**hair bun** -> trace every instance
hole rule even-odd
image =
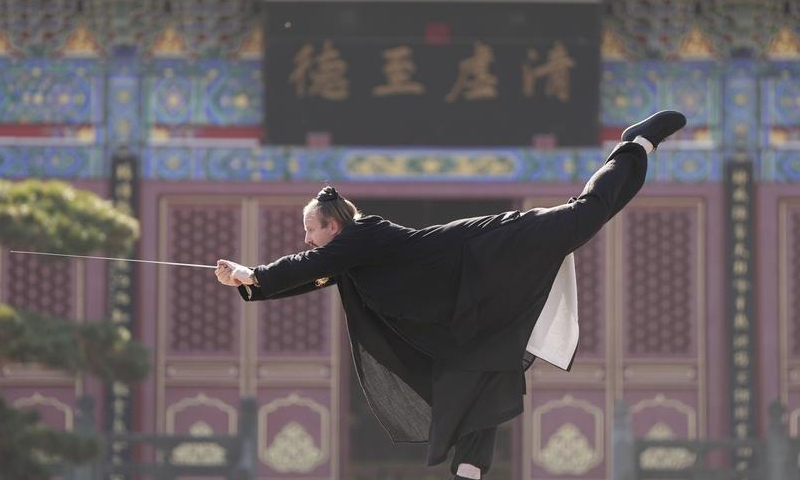
[[[338,199],[339,195],[335,188],[331,186],[326,186],[316,195],[316,200],[320,202],[332,201]]]

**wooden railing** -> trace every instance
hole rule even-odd
[[[66,480],[95,480],[113,478],[136,478],[136,474],[142,474],[154,480],[172,480],[181,476],[204,477],[223,477],[228,480],[255,480],[257,467],[257,429],[256,401],[252,398],[242,398],[240,403],[237,435],[221,435],[199,436],[131,433],[123,434],[104,434],[96,431],[93,420],[93,400],[89,397],[81,397],[78,402],[78,413],[76,417],[75,432],[89,436],[95,436],[102,441],[104,453],[95,462],[83,465],[54,465],[54,472]],[[190,465],[174,462],[173,452],[183,445],[198,443],[214,444],[224,451],[224,461],[211,465]],[[117,443],[126,444],[134,451],[138,445],[152,452],[153,461],[132,460],[120,462],[112,462],[108,453],[110,448]]]
[[[769,421],[766,438],[734,439],[634,439],[628,407],[624,402],[618,402],[615,407],[615,422],[613,434],[614,454],[612,479],[617,480],[654,480],[658,479],[687,480],[787,480],[800,478],[798,459],[800,452],[800,439],[789,437],[786,430],[783,407],[778,401],[771,405],[769,411]],[[654,450],[680,452],[681,458],[690,460],[678,465],[666,465],[654,466],[642,461],[644,455]],[[744,464],[736,464],[733,457],[745,451],[751,460]]]

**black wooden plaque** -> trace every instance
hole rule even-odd
[[[269,1],[265,8],[265,143],[301,145],[320,137],[334,145],[393,146],[530,146],[535,139],[549,139],[550,146],[588,146],[598,144],[600,11],[598,2],[553,3],[403,2]]]

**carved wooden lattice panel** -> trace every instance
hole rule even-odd
[[[64,387],[46,387],[38,386],[34,387],[19,386],[11,388],[7,387],[2,389],[2,394],[6,403],[25,411],[35,411],[39,414],[41,423],[56,430],[65,430],[70,431],[74,429],[75,425],[76,408],[74,408],[75,398],[73,389]]]
[[[621,216],[618,230],[615,273],[618,277],[615,309],[621,335],[615,347],[618,364],[616,394],[622,396],[631,407],[631,418],[635,437],[660,438],[695,438],[706,433],[708,388],[706,352],[709,348],[705,340],[708,327],[706,304],[707,253],[705,244],[709,226],[706,222],[706,201],[701,198],[646,198],[631,204]],[[670,468],[691,463],[691,455],[683,449],[648,449],[639,460],[643,466]]]
[[[604,393],[600,390],[581,389],[574,385],[566,388],[562,385],[561,389],[547,389],[537,388],[532,402],[527,406],[524,418],[525,438],[532,461],[526,468],[525,478],[537,479],[542,478],[579,478],[594,479],[603,478],[605,467],[607,448],[604,436],[605,430]]]
[[[778,265],[778,314],[777,337],[780,343],[780,356],[778,372],[773,372],[767,367],[760,368],[762,376],[769,379],[777,373],[780,383],[781,400],[786,405],[789,435],[793,437],[800,437],[800,295],[798,291],[800,287],[800,197],[791,194],[777,200],[779,214],[778,219],[777,239],[778,251],[775,259]],[[771,238],[767,237],[762,243],[771,243]],[[766,321],[762,320],[763,328],[769,325]],[[769,315],[762,315],[762,319],[769,319]]]
[[[5,302],[17,309],[26,310],[48,314],[62,318],[74,318],[75,313],[75,297],[76,291],[75,266],[73,262],[64,260],[17,254],[8,254],[6,258],[6,265],[4,273],[8,278],[5,283],[7,290],[3,296]]]
[[[246,371],[243,360],[243,301],[235,288],[219,284],[212,269],[171,266],[159,267],[158,286],[159,337],[156,371],[156,405],[157,429],[162,432],[188,434],[198,437],[198,441],[184,444],[172,451],[170,460],[182,465],[217,465],[224,461],[224,453],[216,445],[202,441],[202,437],[214,434],[228,434],[236,430],[236,409]],[[218,259],[227,259],[238,263],[243,262],[243,207],[241,198],[221,197],[212,201],[205,196],[163,196],[160,208],[158,259],[165,261],[206,265],[215,264]]]
[[[692,305],[695,298],[697,262],[695,243],[696,227],[696,215],[691,208],[637,208],[629,212],[625,228],[626,241],[623,253],[623,262],[628,293],[625,304],[626,316],[626,337],[625,350],[630,355],[657,355],[680,356],[691,355],[696,347],[693,332],[695,310]]]
[[[59,259],[42,258],[26,255],[5,253],[2,257],[2,281],[3,289],[0,301],[20,310],[26,310],[74,321],[81,310],[78,306],[83,278],[78,274],[76,262]],[[0,371],[0,392],[8,404],[21,409],[37,411],[43,423],[55,429],[71,430],[74,426],[75,380],[62,372],[44,368],[36,364],[19,364],[7,362]]]
[[[800,205],[795,204],[787,210],[787,233],[786,251],[787,263],[787,292],[794,292],[794,294],[789,294],[787,300],[789,326],[791,333],[791,356],[795,359],[800,358],[800,294],[797,294],[800,283]]]
[[[224,353],[234,353],[238,344],[238,316],[241,300],[236,293],[218,283],[212,271],[208,269],[181,267],[169,267],[167,286],[169,292],[167,306],[169,322],[168,347],[171,353],[196,353],[201,354]],[[240,205],[189,205],[169,205],[169,215],[167,257],[162,260],[184,263],[214,264],[218,258],[240,259],[239,236],[241,225]]]
[[[604,279],[605,271],[605,241],[603,235],[597,235],[575,252],[576,271],[578,287],[578,315],[580,327],[580,340],[578,350],[578,356],[601,355],[606,351],[603,344],[605,337],[603,330],[606,322],[605,308],[606,304],[604,296],[606,283]]]
[[[233,435],[237,434],[238,406],[238,396],[235,390],[207,386],[202,388],[191,387],[180,389],[172,389],[167,396],[167,405],[165,420],[165,431],[170,434],[187,434],[197,438],[196,442],[183,443],[172,451],[170,460],[174,463],[180,465],[218,466],[226,464],[225,449],[217,444],[203,441],[203,437],[215,435]]]
[[[8,304],[17,310],[24,310],[52,316],[69,321],[80,322],[85,321],[85,280],[84,265],[78,261],[0,252],[0,284],[2,288],[0,303]],[[0,370],[0,394],[8,404],[16,408],[38,412],[42,423],[56,430],[72,430],[74,426],[76,396],[86,383],[64,372],[32,363],[16,363],[6,362]],[[92,300],[102,301],[105,295],[101,293]]]
[[[261,303],[259,316],[261,337],[259,348],[263,354],[327,354],[329,350],[328,345],[328,329],[326,321],[329,310],[327,290]],[[262,207],[259,217],[261,240],[258,254],[259,262],[266,264],[284,255],[297,253],[308,248],[304,243],[304,232],[300,204],[295,205],[272,205]]]
[[[258,359],[256,367],[256,396],[259,402],[258,419],[258,444],[259,478],[270,479],[302,478],[307,479],[338,478],[339,464],[339,357],[338,336],[339,323],[331,304],[335,286],[297,296],[257,303],[257,341],[254,352]],[[254,250],[259,263],[267,264],[287,254],[294,254],[305,250],[302,217],[303,198],[267,198],[257,204],[252,217],[257,221],[257,244]]]

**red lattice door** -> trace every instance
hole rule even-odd
[[[275,301],[245,303],[234,289],[219,285],[210,270],[171,267],[158,270],[158,342],[156,394],[158,431],[202,435],[236,432],[240,396],[255,396],[258,401],[258,442],[259,478],[335,479],[339,470],[339,321],[335,300],[335,288]],[[160,201],[159,258],[175,262],[210,264],[223,257],[252,266],[268,263],[283,255],[304,250],[302,215],[305,198],[284,198],[200,197],[166,196]],[[178,452],[175,460],[185,463],[221,461],[220,452],[213,451],[213,445],[199,443],[191,450]]]
[[[721,288],[722,251],[708,248],[709,242],[721,242],[721,214],[709,222],[707,210],[720,208],[719,191],[706,196],[638,197],[576,253],[579,310],[580,342],[574,368],[568,374],[542,362],[535,363],[528,373],[528,392],[523,431],[523,479],[604,479],[610,477],[611,456],[610,441],[615,399],[625,399],[630,407],[635,436],[653,438],[699,438],[724,435],[724,406],[711,413],[709,405],[726,405],[723,300]],[[669,468],[692,461],[684,450],[645,452],[642,461],[653,467]],[[709,378],[711,370],[719,372]]]
[[[800,437],[800,194],[796,185],[762,185],[758,200],[759,208],[759,229],[756,243],[759,247],[756,252],[758,264],[763,266],[758,270],[757,297],[758,314],[755,319],[759,333],[758,344],[759,389],[761,407],[760,412],[762,425],[767,424],[766,413],[768,404],[779,399],[786,409],[789,434],[793,437]]]
[[[339,470],[339,436],[340,362],[339,311],[336,287],[294,297],[255,304],[254,321],[249,332],[254,362],[252,389],[258,397],[259,409],[258,414],[259,428],[258,454],[261,478],[337,478]],[[253,233],[255,256],[263,264],[284,255],[305,250],[301,210],[307,199],[271,198],[256,201],[251,212],[252,225],[257,227]]]
[[[156,427],[159,432],[202,436],[213,434],[234,434],[237,428],[239,399],[245,392],[247,370],[244,345],[245,319],[243,303],[236,292],[218,283],[211,270],[185,267],[158,267],[156,299],[157,306],[156,357],[155,373]],[[243,249],[243,200],[239,198],[210,200],[206,197],[178,196],[162,198],[159,207],[159,233],[158,256],[160,260],[198,264],[214,264],[218,258],[241,259]],[[175,463],[211,465],[224,462],[224,454],[217,445],[200,443],[174,451]]]
[[[0,303],[8,304],[16,310],[25,310],[60,318],[64,321],[80,323],[102,319],[105,314],[105,270],[100,262],[87,263],[82,260],[68,260],[37,256],[12,254],[6,249],[0,249]],[[0,394],[8,404],[20,408],[37,410],[45,424],[55,429],[73,430],[77,412],[76,399],[85,394],[90,394],[97,400],[102,398],[102,387],[97,379],[85,375],[74,376],[35,364],[4,363],[0,367]],[[96,408],[95,422],[99,421],[101,412]]]

